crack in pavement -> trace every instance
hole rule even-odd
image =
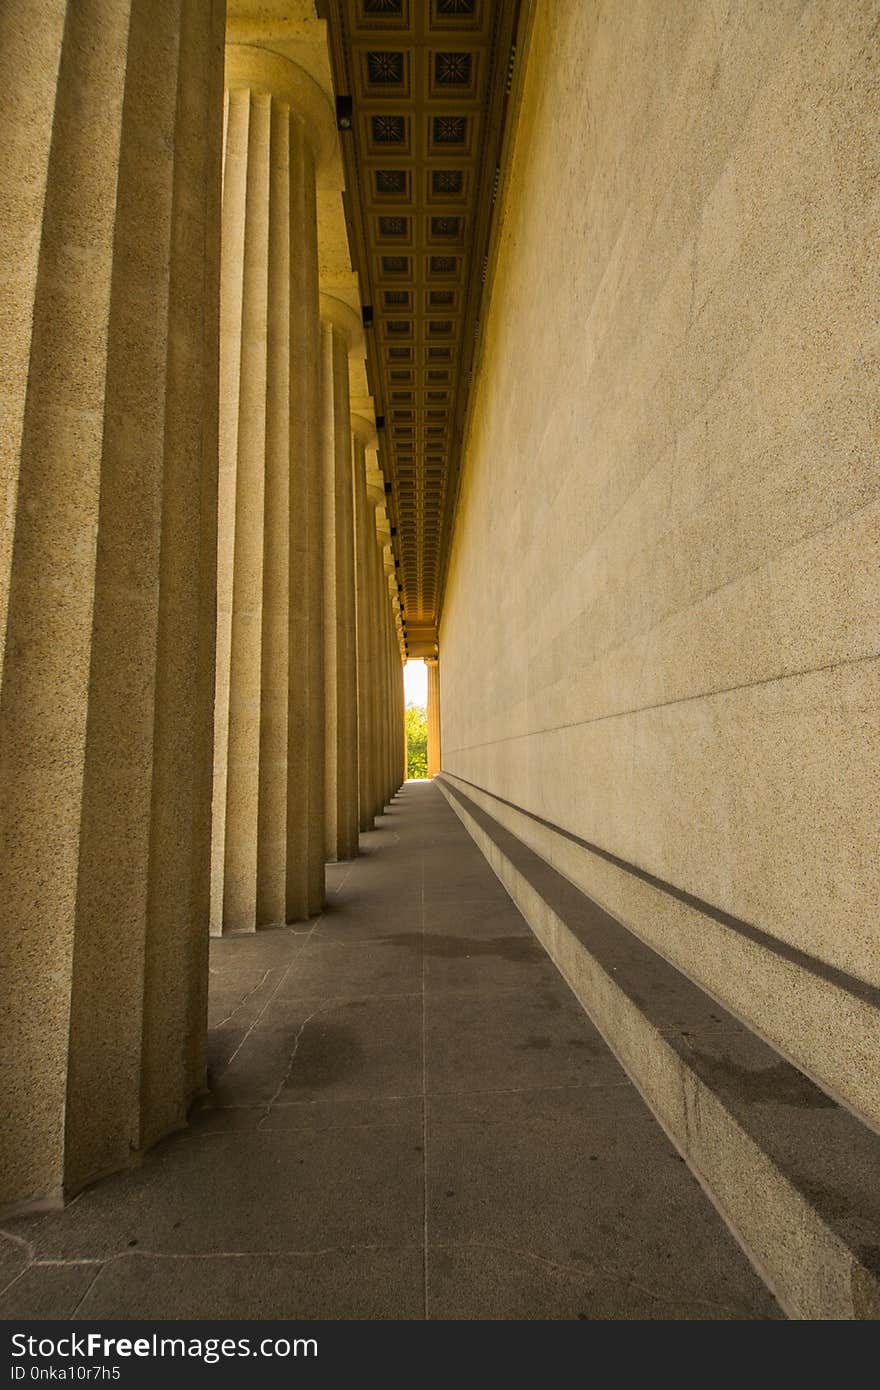
[[[632,1272],[598,1264],[582,1265],[572,1265],[543,1256],[534,1251],[497,1243],[470,1241],[436,1243],[431,1248],[446,1250],[473,1249],[508,1255],[581,1278],[602,1277],[625,1284],[658,1302],[675,1306],[690,1305],[709,1308],[729,1315],[742,1314],[749,1316],[748,1310],[741,1304],[729,1305],[688,1295],[674,1298],[647,1285],[635,1278]]]

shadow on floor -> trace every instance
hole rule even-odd
[[[96,1184],[59,1213],[13,1221],[0,1245],[0,1317],[78,1318],[347,1318],[764,1319],[782,1315],[437,789],[428,781],[404,786],[351,863],[328,866],[328,908],[315,922],[212,943],[210,1037],[211,1094],[183,1132],[158,1145],[139,1168]]]

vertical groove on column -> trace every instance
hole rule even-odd
[[[35,296],[11,559],[0,721],[0,785],[4,853],[0,859],[0,915],[4,921],[2,1090],[4,1197],[59,1192],[63,1179],[69,1011],[86,727],[116,188],[128,31],[128,6],[86,1],[65,11],[64,65],[58,73]]]
[[[187,1051],[188,1091],[192,1094],[205,1085],[207,1066],[208,944],[204,921],[210,922],[211,865],[211,809],[213,780],[213,692],[215,684],[217,601],[220,287],[221,257],[222,179],[225,120],[223,69],[227,0],[211,0],[208,25],[200,42],[207,49],[206,134],[204,143],[203,222],[203,260],[201,346],[205,376],[201,426],[202,472],[199,499],[199,600],[197,638],[194,654],[199,670],[198,686],[206,703],[194,719],[193,738],[202,746],[199,774],[191,792],[200,817],[191,842],[193,903],[189,966],[193,995]],[[188,12],[202,13],[195,0],[188,0]]]
[[[301,122],[292,117],[290,129],[291,157],[290,194],[291,251],[290,264],[290,395],[291,449],[289,509],[290,561],[287,756],[288,767],[286,920],[295,922],[321,910],[325,896],[324,797],[323,476],[320,424],[320,325],[318,299],[317,227],[314,159]]]
[[[370,599],[369,568],[373,510],[367,498],[365,446],[356,432],[353,437],[353,475],[355,514],[356,566],[357,674],[359,830],[366,831],[373,828],[372,756],[370,747],[372,710],[370,632],[372,617]]]
[[[348,357],[348,343],[344,334],[329,322],[323,328],[324,411],[325,629],[326,730],[326,840],[328,861],[355,857],[358,848],[357,707],[357,676],[353,490]]]
[[[324,858],[331,861],[337,859],[339,797],[337,779],[338,721],[337,671],[337,603],[336,482],[336,414],[334,400],[335,335],[332,325],[322,322],[321,340],[322,396],[323,484],[324,654],[324,785],[325,795]]]
[[[229,704],[224,875],[223,880],[223,929],[227,931],[253,931],[257,922],[257,838],[259,791],[263,577],[267,403],[266,397],[269,241],[269,158],[271,103],[267,95],[252,96],[247,133],[247,161],[243,248],[239,400],[236,445],[231,631],[229,665]]]
[[[375,624],[374,628],[375,660],[374,688],[375,692],[375,726],[376,748],[375,789],[378,815],[382,815],[386,801],[385,746],[385,688],[384,684],[385,670],[385,616],[387,585],[384,570],[381,546],[377,536],[373,551],[374,593],[375,597]]]
[[[212,720],[216,615],[216,548],[219,331],[218,327],[223,15],[222,0],[199,5],[183,0],[175,126],[166,381],[165,464],[163,496],[148,925],[145,956],[140,1143],[145,1146],[185,1118],[186,1105],[205,1083],[205,1035],[207,1008]]]
[[[0,203],[4,212],[0,227],[0,260],[3,266],[0,300],[0,398],[5,404],[0,416],[0,683],[2,679],[19,462],[31,349],[32,310],[35,297],[62,40],[66,0],[48,0],[36,8],[30,0],[6,0],[0,12],[0,148]]]
[[[396,780],[396,749],[395,690],[394,681],[397,646],[395,629],[390,599],[391,587],[389,582],[389,599],[387,603],[388,623],[387,672],[388,680],[388,703],[389,781],[388,800],[392,798],[398,788]]]
[[[224,891],[227,800],[227,763],[230,710],[230,677],[235,539],[235,502],[242,343],[241,330],[242,311],[248,134],[251,115],[250,92],[238,90],[226,94],[221,233],[220,328],[220,383],[217,575],[217,616],[215,728],[212,827],[211,932],[222,933]]]
[[[389,577],[386,573],[382,606],[384,639],[383,662],[384,787],[383,798],[385,804],[389,803],[393,795],[392,744],[392,721],[391,642],[391,618]]]
[[[370,829],[379,810],[376,786],[377,770],[376,726],[377,704],[376,677],[376,632],[378,617],[375,583],[375,560],[377,541],[375,515],[377,487],[374,475],[367,478],[366,489],[364,527],[364,582],[367,656],[364,671],[359,671],[359,680],[367,682],[368,692],[367,705],[368,775],[367,790]]]
[[[379,668],[378,675],[379,697],[379,755],[380,771],[379,794],[382,811],[388,800],[388,785],[387,762],[388,758],[387,739],[387,639],[386,619],[387,599],[387,578],[385,574],[382,555],[380,553],[379,562],[378,604],[379,622]]]
[[[357,655],[352,452],[347,344],[343,341],[336,344],[335,378],[337,385],[334,393],[338,439],[336,459],[337,632],[337,859],[351,859],[358,854],[357,682]]]
[[[385,704],[384,679],[384,654],[385,642],[384,627],[385,581],[381,550],[378,541],[374,549],[375,634],[375,652],[376,656],[374,686],[375,692],[376,782],[377,814],[382,815],[385,804],[384,718]]]
[[[289,107],[274,99],[271,105],[268,264],[266,416],[263,579],[259,743],[256,925],[284,923],[286,916],[287,878],[287,804],[288,630],[290,513],[290,121]]]
[[[151,157],[150,136],[166,151],[173,150],[179,59],[179,14],[174,3],[157,12],[149,0],[132,3],[117,189],[102,464],[71,1005],[69,1078],[66,1110],[67,1178],[74,1183],[113,1167],[140,1142],[139,1082],[141,1061],[155,721],[158,690],[158,593],[160,581],[165,451],[166,346],[170,305],[169,267],[173,218],[171,160]],[[147,308],[154,318],[145,332]]]

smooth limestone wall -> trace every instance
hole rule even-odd
[[[880,376],[878,227],[880,223],[878,0],[774,0],[771,5],[538,0],[504,205],[498,257],[476,383],[441,631],[443,769],[622,858],[815,958],[808,989],[764,999],[758,969],[744,999],[708,919],[690,924],[703,946],[684,963],[682,938],[664,938],[662,920],[605,872],[583,886],[794,1056],[804,1044],[813,1071],[874,1121],[865,1066],[880,1065],[880,1029],[863,1013],[856,1038],[812,1016],[825,964],[879,985],[876,872]]]

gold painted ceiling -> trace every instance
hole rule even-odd
[[[389,502],[410,656],[434,651],[456,492],[462,436],[488,255],[519,0],[327,0],[318,10],[328,18],[334,76],[344,126],[351,101],[351,126],[342,136],[346,173],[346,207],[353,259],[360,276],[368,326],[368,377],[380,420],[380,459],[391,488]]]

